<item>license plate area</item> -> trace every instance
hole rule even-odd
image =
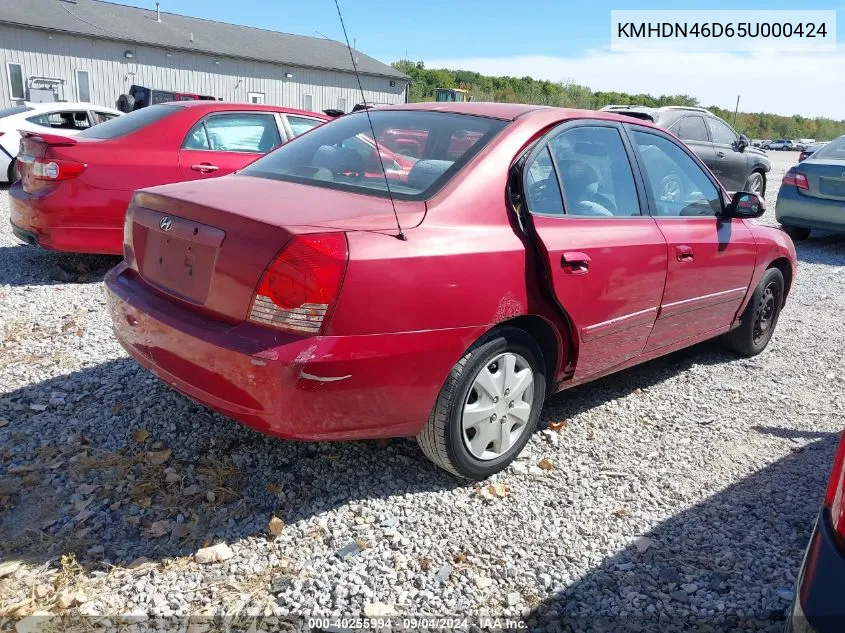
[[[820,177],[819,180],[819,189],[822,194],[830,196],[842,197],[845,198],[845,180],[832,178]]]
[[[140,274],[148,282],[169,294],[196,304],[203,304],[207,298],[220,246],[225,236],[224,231],[198,222],[143,208],[136,208],[134,214],[133,241]]]

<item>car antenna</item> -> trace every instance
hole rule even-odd
[[[350,56],[364,107],[364,111],[372,133],[379,164],[380,164],[388,194],[396,221],[398,232],[397,238],[403,241],[408,240],[401,226],[395,204],[390,187],[388,178],[382,158],[381,152],[365,95],[361,81],[352,47],[350,45],[348,36],[342,16],[339,4],[339,0],[334,0],[346,43]]]

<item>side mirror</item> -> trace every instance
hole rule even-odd
[[[764,200],[753,193],[740,191],[734,194],[730,203],[726,209],[726,216],[731,217],[747,219],[757,218],[763,215],[766,210],[766,204]]]
[[[750,141],[746,135],[740,135],[740,136],[737,142],[737,145],[740,151],[744,151],[748,147],[750,146]]]

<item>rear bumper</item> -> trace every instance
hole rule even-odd
[[[122,263],[106,275],[108,300],[116,337],[131,356],[173,388],[207,406],[261,432],[291,439],[316,440],[360,439],[417,435],[426,421],[450,369],[470,345],[486,330],[485,326],[447,330],[344,337],[301,337],[246,323],[234,326],[210,320],[185,310],[153,292]]]
[[[785,631],[789,633],[838,633],[845,629],[845,602],[842,598],[842,589],[845,584],[845,554],[835,538],[827,511],[823,510],[818,519],[809,543],[799,575],[795,600]]]
[[[21,236],[18,232],[29,237],[28,242],[51,250],[82,253],[122,255],[123,223],[129,194],[118,191],[99,191],[88,189],[67,194],[64,190],[65,185],[60,185],[55,190],[38,194],[30,194],[23,190],[21,183],[17,182],[10,187],[10,218],[16,234]]]
[[[781,224],[804,228],[826,230],[836,232],[845,232],[845,201],[840,201],[807,196],[800,194],[794,186],[782,186],[777,199],[775,212],[776,218]]]

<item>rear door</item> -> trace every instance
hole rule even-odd
[[[715,169],[717,160],[716,155],[704,117],[698,114],[684,116],[669,129],[678,136],[710,169]]]
[[[179,152],[179,168],[182,178],[186,180],[199,179],[221,176],[241,169],[263,155],[282,144],[282,136],[274,113],[249,111],[250,112],[217,112],[206,116],[194,124],[186,136]]]
[[[730,326],[748,289],[756,260],[756,243],[744,220],[720,217],[723,207],[722,191],[687,150],[671,137],[655,129],[630,126],[630,135],[641,165],[652,215],[668,244],[668,264],[665,288],[660,304],[660,312],[645,350],[659,349],[708,333],[716,334]]]
[[[747,154],[740,150],[738,143],[739,137],[732,128],[720,120],[709,116],[707,122],[713,142],[713,148],[715,155],[715,162],[707,165],[726,189],[733,192],[742,190],[748,175],[747,165],[748,161]]]
[[[579,379],[602,373],[640,354],[644,348],[655,321],[663,292],[667,263],[666,242],[654,219],[642,211],[646,208],[644,189],[633,174],[630,147],[619,124],[605,121],[577,121],[563,124],[548,135],[531,151],[523,171],[523,186],[534,233],[549,273],[557,300],[572,322],[577,339],[578,355],[574,378]]]

